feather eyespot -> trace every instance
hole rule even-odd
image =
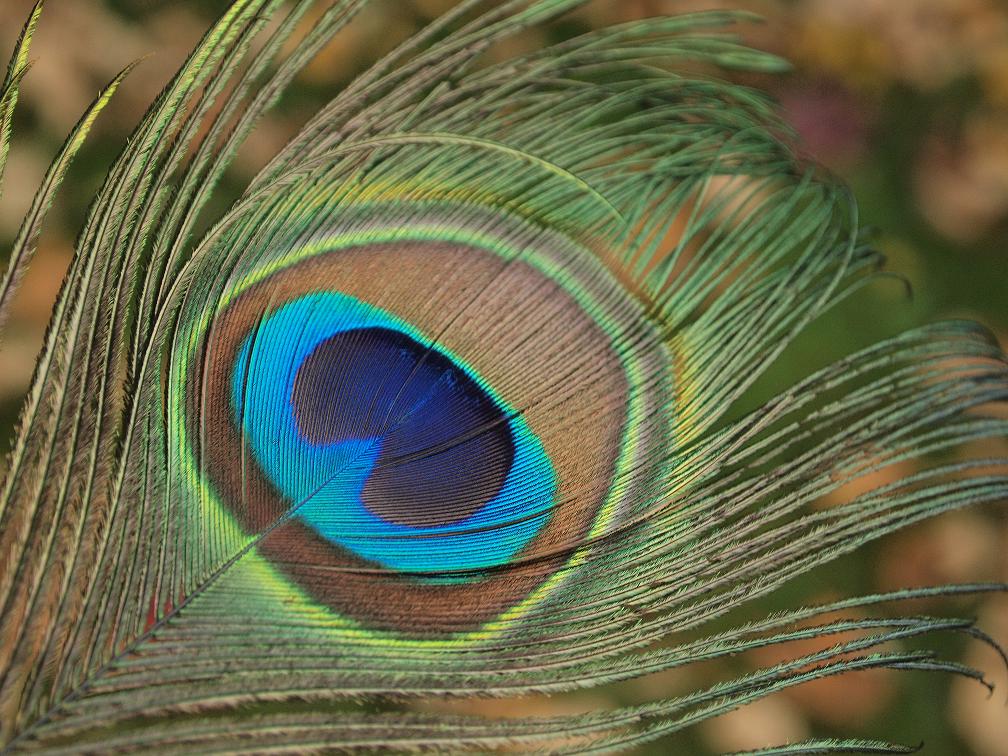
[[[632,489],[619,477],[658,422],[627,424],[628,412],[640,412],[645,391],[632,391],[635,354],[619,354],[617,339],[601,325],[628,305],[604,272],[571,265],[576,249],[516,253],[508,245],[447,244],[418,238],[407,242],[315,243],[228,298],[205,333],[207,359],[190,379],[192,400],[203,404],[189,415],[205,418],[202,466],[223,507],[247,534],[262,533],[254,548],[308,596],[335,613],[398,632],[454,632],[476,628],[525,601],[568,563],[575,550]],[[471,298],[461,317],[437,301],[450,296]],[[551,322],[526,317],[522,305],[536,311],[548,306],[556,318]],[[550,272],[549,255],[567,277]],[[567,370],[579,376],[575,393]],[[451,288],[465,280],[468,292]]]

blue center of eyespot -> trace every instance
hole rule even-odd
[[[542,444],[520,415],[493,396],[475,372],[392,315],[346,295],[321,291],[292,300],[264,319],[239,350],[231,380],[234,417],[264,474],[295,509],[295,517],[330,542],[385,567],[403,571],[471,570],[508,563],[548,521],[557,486],[555,473]]]

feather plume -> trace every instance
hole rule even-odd
[[[764,95],[710,76],[681,73],[689,65],[775,71],[784,64],[720,31],[746,16],[719,12],[627,22],[488,65],[482,55],[497,42],[568,13],[584,0],[464,0],[340,90],[254,178],[227,212],[208,218],[215,189],[243,142],[315,55],[367,5],[367,0],[236,0],[199,43],[136,128],[92,202],[19,421],[0,497],[0,734],[5,753],[423,750],[617,751],[655,740],[783,689],[852,670],[884,668],[983,676],[927,649],[936,633],[959,633],[998,645],[963,618],[872,616],[872,606],[898,600],[1003,590],[988,583],[913,589],[791,610],[727,629],[716,620],[805,572],[901,527],[948,510],[1006,498],[1005,460],[951,461],[947,452],[979,438],[1004,437],[1008,425],[982,408],[1008,398],[1006,359],[982,327],[963,321],[922,326],[852,354],[739,416],[751,385],[812,320],[877,277],[880,258],[863,239],[849,192],[795,157],[788,130]],[[807,638],[837,639],[824,649],[672,698],[584,714],[507,721],[443,713],[418,701],[574,691]],[[129,67],[97,97],[56,158],[25,220],[0,289],[1,317],[32,254],[42,221],[70,162]],[[12,115],[42,3],[30,15],[0,91],[0,172],[6,157]],[[763,753],[907,753],[913,749],[878,741],[832,739],[780,746]],[[920,471],[866,492],[853,485],[879,470],[913,458]],[[843,501],[827,509],[809,506],[828,494]]]

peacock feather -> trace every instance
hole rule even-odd
[[[0,741],[7,752],[121,752],[619,750],[656,739],[790,686],[855,669],[886,668],[981,674],[920,647],[934,633],[964,633],[994,643],[965,619],[873,616],[873,606],[896,599],[999,590],[997,584],[920,588],[796,609],[732,627],[717,620],[798,575],[913,521],[1008,495],[1002,460],[962,461],[949,453],[974,439],[1005,436],[1008,424],[982,407],[1008,396],[1006,359],[980,326],[952,321],[911,330],[831,364],[755,408],[745,402],[753,383],[809,322],[877,277],[880,259],[859,233],[856,209],[845,189],[796,157],[790,134],[766,96],[716,77],[715,67],[773,71],[783,64],[719,31],[743,16],[716,12],[627,23],[490,63],[483,54],[498,43],[577,8],[584,0],[464,0],[369,68],[320,109],[223,212],[214,212],[215,187],[259,119],[367,0],[237,0],[207,33],[143,118],[95,196],[55,309],[13,443],[0,500]],[[674,697],[592,713],[528,719],[480,719],[414,702],[559,692],[612,683],[804,638],[834,639],[823,649]],[[101,93],[56,158],[17,237],[0,294],[1,315],[31,257],[43,217],[75,152],[128,69]],[[0,167],[6,154],[11,118],[41,3],[30,16],[0,92]],[[814,740],[768,753],[907,752],[884,742]],[[920,471],[879,487],[857,486],[876,471],[913,459]],[[827,495],[842,502],[826,509],[809,506]]]

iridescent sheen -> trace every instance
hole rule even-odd
[[[507,563],[547,523],[556,490],[556,476],[541,442],[528,428],[519,412],[495,399],[471,369],[387,313],[338,292],[320,292],[299,297],[263,319],[256,330],[245,339],[234,368],[231,387],[234,414],[259,464],[298,518],[331,543],[390,569],[415,572],[469,570]]]

